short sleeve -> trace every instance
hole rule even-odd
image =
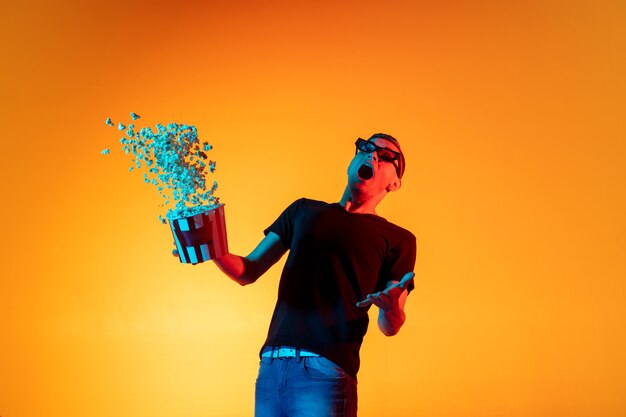
[[[389,281],[400,281],[406,273],[413,271],[415,266],[417,246],[416,245],[416,239],[414,235],[409,233],[409,236],[401,240],[394,246],[390,250],[381,272],[381,278],[385,283]],[[414,283],[410,281],[408,289],[409,294],[414,288]]]
[[[277,234],[280,238],[285,248],[290,249],[293,237],[294,229],[294,221],[298,208],[304,199],[299,199],[294,202],[283,211],[280,215],[269,227],[264,230],[264,234],[266,235],[270,232]]]

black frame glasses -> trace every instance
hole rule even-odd
[[[359,137],[355,143],[356,147],[355,155],[360,151],[364,153],[371,153],[376,151],[379,158],[383,161],[392,163],[396,169],[398,177],[400,177],[400,169],[399,164],[394,163],[400,158],[400,153],[391,149],[378,146],[374,143],[363,139]]]

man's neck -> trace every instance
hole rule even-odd
[[[378,204],[382,199],[383,195],[379,198],[365,198],[361,196],[351,194],[350,190],[347,186],[339,203],[347,211],[353,213],[368,214],[372,214],[377,215],[376,208]]]

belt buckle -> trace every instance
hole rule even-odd
[[[279,348],[278,351],[278,356],[279,358],[283,358],[288,357],[286,358],[292,357],[296,357],[298,352],[298,349],[288,348]]]

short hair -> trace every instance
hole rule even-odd
[[[376,133],[369,138],[368,141],[378,138],[379,139],[383,139],[392,142],[397,147],[400,154],[399,159],[398,157],[399,163],[398,168],[399,174],[399,178],[403,178],[402,177],[404,173],[406,164],[404,155],[403,154],[398,140],[392,136],[387,134],[381,133]]]

